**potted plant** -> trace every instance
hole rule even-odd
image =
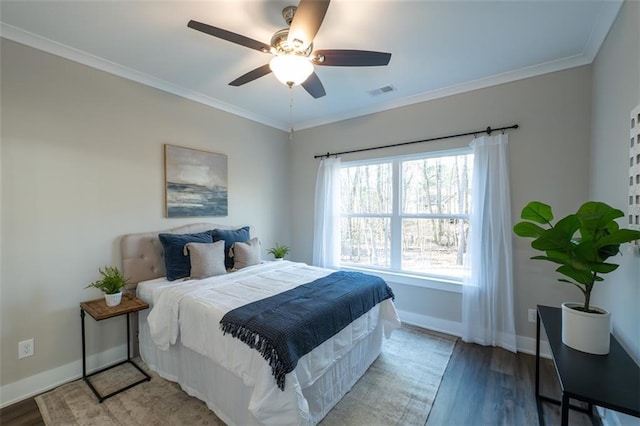
[[[282,260],[286,254],[287,255],[290,251],[289,247],[285,245],[281,245],[276,242],[275,246],[267,250],[267,253],[272,254],[276,260]]]
[[[565,217],[552,224],[553,216],[552,209],[549,205],[533,200],[522,209],[521,218],[525,220],[514,225],[514,231],[519,237],[533,238],[531,245],[534,249],[544,252],[546,255],[535,256],[531,259],[544,260],[559,264],[556,271],[565,276],[557,280],[574,285],[583,293],[584,299],[583,303],[562,303],[562,337],[563,343],[575,349],[585,352],[603,355],[609,353],[610,312],[591,305],[591,292],[595,283],[603,281],[602,275],[614,271],[619,266],[606,260],[620,253],[620,244],[640,239],[640,231],[620,228],[615,219],[623,217],[623,212],[604,203],[591,201],[584,203],[576,212]]]
[[[129,279],[125,279],[123,275],[117,267],[106,266],[104,270],[100,267],[99,271],[102,276],[102,279],[93,282],[86,287],[85,288],[95,287],[104,293],[107,306],[118,306],[121,302],[122,291]]]

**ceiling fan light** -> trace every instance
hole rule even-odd
[[[306,57],[293,54],[276,55],[270,62],[270,67],[276,78],[284,84],[290,86],[298,85],[304,82],[314,70],[312,63]]]

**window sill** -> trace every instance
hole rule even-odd
[[[463,286],[462,282],[438,278],[420,276],[403,273],[381,271],[373,269],[359,268],[346,266],[342,266],[338,269],[352,271],[356,271],[378,276],[386,281],[390,283],[396,283],[418,287],[458,293],[462,293]]]

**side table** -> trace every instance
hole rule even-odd
[[[542,425],[541,400],[561,405],[561,426],[568,426],[569,408],[586,411],[594,422],[593,407],[595,405],[634,416],[640,418],[640,368],[612,334],[610,344],[610,351],[608,355],[593,355],[570,348],[562,343],[562,317],[560,308],[537,305],[538,320],[536,327],[536,360],[535,393],[538,404],[539,421]],[[540,394],[540,338],[541,324],[545,329],[562,394],[561,401]],[[587,403],[587,410],[570,404],[570,399],[576,399]]]
[[[131,359],[130,328],[130,314],[148,308],[148,304],[131,295],[124,295],[119,305],[111,307],[106,306],[104,298],[83,302],[80,305],[80,309],[82,333],[82,376],[84,380],[95,395],[100,403],[106,399],[119,393],[129,389],[145,381],[149,381],[152,378],[144,371]],[[127,338],[127,359],[113,365],[103,368],[88,375],[86,373],[85,323],[85,313],[88,313],[94,320],[98,321],[126,314]],[[144,377],[138,381],[112,392],[106,395],[102,395],[98,392],[89,379],[90,377],[119,366],[128,362],[135,367]]]

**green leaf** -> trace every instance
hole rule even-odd
[[[573,256],[567,264],[576,270],[581,271],[591,272],[591,267],[592,263],[585,260],[579,257]]]
[[[615,245],[609,245],[602,247],[597,250],[598,253],[598,257],[600,261],[604,261],[610,257],[614,256],[620,253],[619,247],[621,247],[617,244]]]
[[[553,258],[548,256],[533,256],[535,257],[531,257],[531,259],[536,260],[544,260],[549,261],[560,264],[565,264],[565,261],[558,259]]]
[[[556,269],[556,271],[568,277],[581,284],[587,285],[593,283],[593,276],[590,272],[586,271],[578,270],[570,266],[566,265],[562,265]]]
[[[614,232],[611,232],[609,235],[605,236],[598,241],[596,247],[603,247],[609,245],[617,245],[629,242],[640,239],[640,231],[633,230],[627,229],[619,229]]]
[[[557,232],[562,233],[568,240],[572,239],[576,232],[580,227],[580,222],[575,214],[572,214],[565,217],[558,221],[554,228],[555,228]]]
[[[545,232],[545,229],[533,223],[529,222],[520,222],[514,226],[514,233],[520,237],[524,237],[537,238]]]
[[[568,262],[570,258],[569,254],[565,251],[556,251],[551,250],[547,251],[547,256],[550,258],[556,259],[561,261],[564,263]]]
[[[559,264],[569,264],[569,257],[566,253],[562,252],[552,251],[547,251],[545,256],[540,255],[538,256],[531,257],[531,259],[540,260],[545,260],[553,262]]]
[[[598,253],[596,248],[592,240],[583,240],[575,246],[574,252],[575,256],[583,259],[587,261],[593,262],[598,261]]]
[[[609,273],[617,269],[619,265],[609,263],[599,262],[595,262],[590,264],[590,269],[595,272],[600,273]]]
[[[583,228],[592,235],[596,235],[596,231],[602,229],[606,228],[607,224],[619,217],[623,217],[624,213],[620,210],[612,208],[607,203],[590,201],[585,203],[581,206],[576,214]]]
[[[558,251],[568,251],[572,250],[572,245],[571,238],[567,236],[566,230],[554,227],[546,230],[542,235],[531,243],[531,246],[536,249],[543,251],[553,250]]]
[[[553,218],[552,208],[548,205],[541,202],[536,201],[532,201],[526,205],[523,209],[521,213],[521,218],[527,220],[542,224],[549,224]]]
[[[584,294],[586,294],[586,289],[582,287],[584,285],[567,280],[568,279],[559,278],[558,281],[567,283],[571,284],[575,286]]]

